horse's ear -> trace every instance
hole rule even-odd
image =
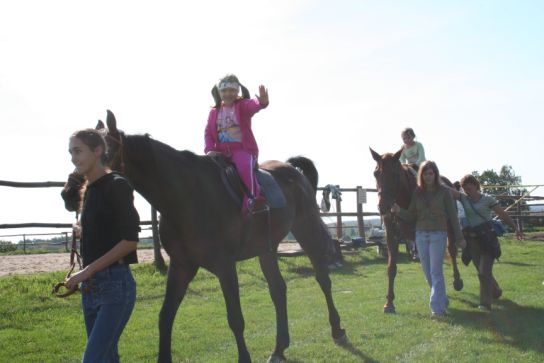
[[[95,128],[97,130],[104,130],[105,128],[105,127],[104,123],[100,120],[99,119]]]
[[[116,123],[116,119],[112,111],[108,110],[107,111],[107,116],[106,123],[110,132],[112,133],[116,133],[118,132]]]
[[[400,150],[396,152],[393,156],[395,159],[399,160],[403,150],[402,147]]]
[[[371,153],[374,160],[378,162],[381,160],[381,155],[376,152],[370,147],[369,148]]]

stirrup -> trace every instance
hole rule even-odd
[[[248,211],[250,215],[254,215],[259,214],[265,212],[269,212],[270,208],[268,204],[264,198],[260,199],[264,202],[260,209],[255,209],[256,205],[256,203],[259,198],[250,198],[248,201]]]

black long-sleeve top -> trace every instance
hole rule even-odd
[[[139,223],[139,216],[134,206],[133,189],[127,180],[120,174],[113,172],[103,176],[87,186],[81,217],[81,253],[84,267],[88,265],[105,254],[122,240],[138,241]],[[135,250],[123,258],[123,264],[130,264],[138,262]]]

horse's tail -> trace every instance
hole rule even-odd
[[[289,158],[289,159],[286,161],[302,172],[302,174],[306,176],[315,192],[317,192],[319,174],[312,160],[303,156],[297,156]]]

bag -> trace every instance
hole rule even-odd
[[[461,259],[464,265],[468,266],[472,260],[472,255],[471,257],[469,245],[471,242],[472,235],[471,237],[471,231],[470,227],[464,227],[462,230],[463,236],[465,239],[467,243],[466,247],[462,249]]]
[[[470,227],[468,233],[470,237],[478,242],[481,252],[490,256],[497,259],[501,256],[502,252],[497,236],[492,226],[492,222],[489,221],[474,227]]]
[[[501,221],[493,219],[490,223],[491,223],[493,231],[494,231],[497,236],[501,236],[505,234],[506,231],[504,226]]]

